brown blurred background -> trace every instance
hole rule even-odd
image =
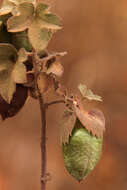
[[[106,119],[106,132],[104,138],[103,154],[101,160],[89,177],[80,184],[79,184],[69,175],[65,169],[59,141],[59,121],[63,111],[63,106],[59,105],[49,108],[47,116],[47,132],[48,139],[47,143],[48,149],[48,171],[52,174],[52,179],[47,185],[47,190],[95,190],[127,190],[127,103],[127,19],[127,0],[71,0],[67,1],[63,0],[47,0],[52,6],[52,10],[62,17],[63,23],[63,30],[57,32],[50,44],[49,49],[55,51],[68,51],[68,55],[63,60],[65,71],[62,81],[71,91],[77,92],[77,85],[81,82],[86,84],[95,92],[103,97],[104,103],[90,104],[90,106],[100,107],[104,112]],[[17,116],[2,123],[0,130],[0,190],[40,190],[40,116],[38,104],[35,100],[29,99],[25,106]]]

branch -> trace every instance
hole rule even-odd
[[[47,108],[52,105],[61,103],[65,103],[65,101],[63,100],[55,100],[57,101],[53,101],[45,104],[46,108]]]
[[[46,141],[46,107],[44,103],[42,94],[41,94],[37,84],[37,79],[39,71],[38,66],[38,56],[35,50],[33,50],[33,64],[34,68],[35,82],[35,89],[37,90],[38,94],[38,98],[40,107],[41,117],[41,190],[46,190],[47,174],[47,158]]]
[[[59,103],[63,103],[66,104],[66,101],[72,102],[73,100],[73,98],[69,97],[67,97],[65,93],[64,98],[66,100],[58,100],[47,103],[44,103],[43,97],[41,93],[39,88],[38,87],[37,82],[38,76],[40,73],[39,69],[40,61],[38,56],[36,50],[33,50],[33,57],[32,55],[33,60],[33,64],[34,72],[32,70],[32,73],[34,73],[35,79],[34,84],[35,90],[36,90],[38,94],[38,98],[40,107],[41,119],[41,190],[46,190],[46,184],[48,179],[47,176],[47,156],[46,139],[46,110],[49,106],[54,105]],[[63,93],[61,96],[63,97]]]
[[[41,125],[42,123],[41,132],[41,190],[46,190],[47,174],[47,156],[46,141],[46,108],[44,104],[42,96],[39,96],[39,101],[41,116]]]

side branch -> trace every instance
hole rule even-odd
[[[46,108],[50,107],[49,106],[61,103],[65,103],[65,101],[63,100],[55,100],[57,101],[53,101],[45,104]]]

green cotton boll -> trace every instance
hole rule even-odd
[[[27,31],[22,31],[24,32],[13,33],[12,36],[12,43],[17,49],[24,48],[28,51],[32,51],[32,47],[30,43],[28,38]]]
[[[92,171],[93,170],[100,159],[102,151],[102,146],[103,140],[102,138],[98,138],[94,136],[86,130],[84,126],[79,122],[78,118],[73,129],[72,134],[69,139],[69,142],[65,144],[62,145],[63,153],[64,157],[65,165],[68,171],[76,180],[81,181],[87,177]]]

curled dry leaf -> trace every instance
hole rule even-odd
[[[63,75],[64,69],[60,62],[55,61],[55,62],[52,63],[47,70],[47,72],[45,73],[50,74],[51,73],[57,76],[57,77],[61,77]]]
[[[38,87],[42,95],[43,94],[45,93],[53,87],[53,83],[52,78],[45,73],[40,73],[37,80]]]
[[[103,137],[103,134],[105,130],[105,119],[103,114],[100,110],[96,109],[88,111],[85,111],[85,110],[81,101],[77,98],[76,98],[73,103],[74,104],[74,108],[77,116],[80,121],[84,127],[88,130],[89,134],[91,132],[93,136],[95,136],[99,138]]]
[[[21,109],[24,105],[28,96],[28,88],[21,86],[23,85],[18,84],[17,86],[16,84],[16,92],[15,92],[11,101],[9,105],[0,95],[0,114],[3,120],[7,119],[7,118],[15,116]]]
[[[60,59],[61,57],[66,55],[68,53],[66,52],[58,52],[50,54],[49,55],[45,57],[41,60],[42,62],[43,68],[46,73],[49,74],[51,73],[59,77],[61,77],[63,75],[64,69],[61,63]]]
[[[86,85],[82,84],[81,83],[78,87],[82,96],[85,98],[87,98],[89,100],[102,101],[102,98],[100,96],[96,95],[89,89],[88,89]]]
[[[69,137],[70,137],[75,124],[76,118],[75,114],[71,112],[67,111],[65,111],[62,118],[60,126],[60,137],[61,143],[65,144],[68,143],[69,139]]]

